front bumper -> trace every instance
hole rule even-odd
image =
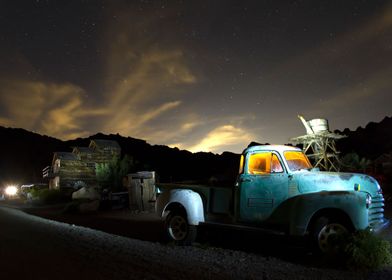
[[[390,220],[385,218],[383,218],[383,221],[371,227],[370,228],[371,231],[377,233],[379,233],[384,230],[390,226]]]

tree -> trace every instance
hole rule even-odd
[[[123,177],[130,173],[135,171],[135,162],[131,156],[126,155],[121,159],[116,156],[108,163],[104,163],[96,164],[96,174],[98,182],[101,188],[106,188],[112,191],[118,191],[123,189],[122,181]]]
[[[345,170],[350,171],[356,171],[365,172],[367,167],[371,164],[371,161],[365,158],[360,158],[360,156],[356,153],[349,153],[344,156],[341,161],[342,161],[342,166]]]

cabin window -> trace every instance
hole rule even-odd
[[[56,160],[53,167],[53,172],[55,173],[59,172],[60,168],[60,161],[61,160],[57,159]]]
[[[288,166],[291,171],[295,171],[303,169],[311,169],[312,167],[308,159],[304,154],[303,152],[299,151],[286,151],[285,153],[284,151],[284,156],[287,162]]]

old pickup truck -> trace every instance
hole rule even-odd
[[[268,230],[295,236],[309,236],[316,249],[322,252],[332,251],[331,236],[368,228],[377,231],[388,225],[388,220],[384,218],[384,200],[381,188],[375,179],[363,174],[332,172],[322,172],[312,166],[305,154],[299,148],[282,145],[260,145],[246,148],[241,156],[239,167],[239,173],[235,186],[225,187],[215,187],[198,185],[176,184],[157,184],[160,194],[157,199],[156,206],[156,211],[165,221],[165,225],[169,238],[179,244],[189,244],[195,240],[198,225],[211,223],[229,225],[235,227],[242,227]]]

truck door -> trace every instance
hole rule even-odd
[[[237,211],[236,215],[237,219],[243,222],[257,223],[262,222],[268,218],[272,213],[282,202],[288,198],[288,176],[283,167],[279,155],[273,152],[266,151],[249,154],[248,153],[244,171],[239,177],[236,192],[236,197]]]

